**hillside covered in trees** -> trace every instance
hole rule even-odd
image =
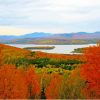
[[[100,32],[95,32],[91,33],[85,32],[81,32],[65,33],[59,33],[55,34],[53,33],[37,32],[32,32],[34,33],[30,33],[22,35],[17,36],[13,35],[0,35],[0,43],[11,44],[54,44],[58,45],[71,44],[93,44],[97,43],[100,39]]]
[[[32,52],[28,50],[18,48],[9,46],[8,45],[0,44],[0,99],[99,99],[100,97],[100,63],[99,65],[100,59],[100,45],[95,46],[86,48],[82,50],[83,54],[81,55],[76,55],[56,54],[52,54],[40,52]]]

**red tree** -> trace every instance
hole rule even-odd
[[[21,72],[20,71],[19,69],[18,71],[14,65],[3,65],[5,66],[1,66],[0,71],[0,99],[19,99],[17,98],[23,99],[28,98],[28,90],[25,79]]]
[[[40,88],[39,79],[36,73],[35,72],[35,68],[34,70],[33,66],[29,67],[29,69],[27,71],[26,76],[26,80],[29,90],[29,94],[30,98],[33,98],[31,99],[35,98],[39,98],[40,96],[41,89]]]
[[[57,74],[58,75],[53,75],[52,79],[46,90],[46,98],[49,99],[60,99],[60,95],[62,83],[63,78],[62,80],[62,76],[61,76]]]
[[[86,83],[86,88],[84,89],[85,93],[85,95],[89,98],[100,98],[100,46],[96,46],[92,47],[86,48],[85,53],[84,55],[86,60],[86,64],[83,65],[81,71],[81,76],[85,79],[87,84]]]

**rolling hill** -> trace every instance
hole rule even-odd
[[[39,32],[36,32],[28,34],[17,36],[2,36],[1,34],[0,39],[0,43],[6,43],[10,44],[8,43],[14,44],[12,43],[17,44],[15,43],[22,44],[26,43],[28,44],[32,44],[30,43],[35,44],[82,44],[95,43],[99,41],[100,39],[100,32],[89,33],[85,32],[69,33],[61,33],[55,34],[49,33]]]

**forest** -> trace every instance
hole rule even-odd
[[[100,97],[100,45],[88,47],[82,49],[82,54],[77,54],[73,55],[67,54],[53,54],[41,52],[34,52],[29,50],[23,49],[18,48],[10,46],[4,44],[0,44],[0,99],[99,99]]]

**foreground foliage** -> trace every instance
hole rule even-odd
[[[82,55],[68,55],[54,54],[50,54],[39,52],[33,52],[26,50],[8,46],[6,45],[0,44],[0,99],[86,99],[84,98],[93,99],[99,99],[100,97],[100,90],[99,92],[100,86],[100,76],[99,78],[100,72],[100,68],[99,64],[100,60],[100,46],[96,46],[87,48],[83,51],[86,52]]]
[[[81,71],[81,75],[86,81],[86,86],[84,90],[85,95],[89,98],[93,99],[94,98],[99,99],[100,97],[100,46],[99,45],[97,46],[86,48],[85,52],[85,56],[84,54],[87,63],[82,66]]]
[[[40,87],[38,81],[38,79],[34,72],[33,68],[29,68],[29,69],[25,71],[20,69],[15,69],[17,68],[13,65],[3,65],[2,67],[1,65],[0,72],[0,99],[7,99],[7,98],[11,99],[15,99],[22,98],[20,99],[31,98],[37,98],[40,94]]]

